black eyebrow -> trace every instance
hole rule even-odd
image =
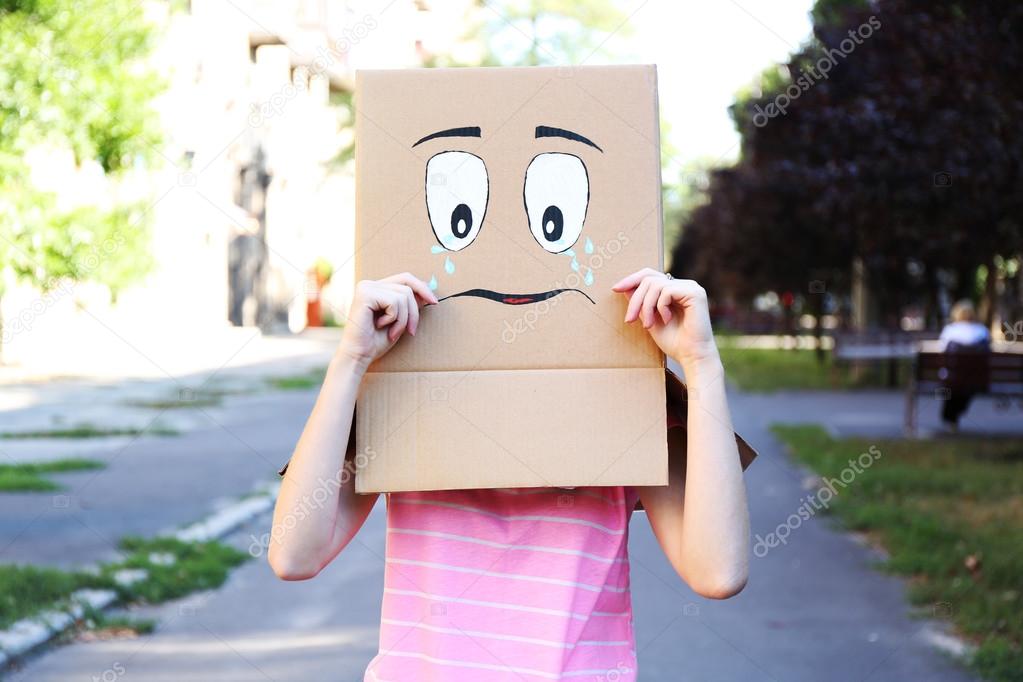
[[[570,140],[580,142],[595,148],[602,153],[604,152],[599,146],[589,139],[577,133],[568,130],[547,126],[537,126],[535,132],[535,138],[552,137],[561,137]]]
[[[438,131],[425,136],[412,145],[412,148],[422,143],[433,139],[447,137],[481,137],[481,128],[478,126],[472,126],[468,127],[459,127]]]

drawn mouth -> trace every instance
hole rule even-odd
[[[557,289],[544,292],[527,294],[513,294],[496,292],[491,290],[477,288],[464,291],[441,298],[438,303],[452,298],[465,297],[476,297],[483,298],[508,305],[522,305],[534,303],[546,300],[567,292],[575,292],[581,294],[593,304],[595,304],[594,300],[584,292],[578,289],[572,288]]]

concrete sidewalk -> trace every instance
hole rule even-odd
[[[876,555],[819,518],[811,518],[792,533],[787,543],[753,560],[750,585],[737,598],[717,603],[696,597],[674,574],[658,548],[643,514],[635,515],[630,546],[641,680],[828,682],[963,682],[974,678],[929,643],[934,624],[910,616],[902,582],[872,570]],[[354,543],[314,581],[288,584],[275,580],[262,557],[240,568],[222,589],[206,596],[142,610],[160,621],[155,635],[137,639],[75,644],[53,650],[28,662],[11,680],[53,682],[79,677],[157,681],[208,680],[358,680],[375,650],[382,584],[383,510],[380,503]],[[805,497],[804,473],[788,461],[766,427],[774,420],[809,421],[827,412],[828,406],[870,419],[882,419],[885,406],[874,395],[852,394],[844,408],[834,396],[745,396],[732,396],[736,427],[761,450],[761,457],[747,474],[754,533],[768,534],[793,513]],[[238,534],[233,541],[244,549],[269,526],[265,517]]]

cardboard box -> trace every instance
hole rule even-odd
[[[667,485],[667,449],[664,357],[640,325],[623,324],[627,299],[609,289],[621,277],[643,267],[662,268],[661,177],[655,67],[651,66],[427,69],[358,72],[356,93],[357,279],[377,279],[405,270],[432,284],[441,303],[424,308],[417,337],[406,336],[369,370],[360,395],[356,419],[357,452],[369,454],[355,481],[358,492],[504,487],[643,485]]]

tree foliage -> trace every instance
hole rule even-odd
[[[162,86],[143,62],[153,46],[154,30],[143,14],[143,5],[127,0],[0,0],[0,259],[0,269],[44,288],[63,278],[100,281],[115,290],[143,273],[147,264],[147,232],[140,206],[66,205],[59,197],[38,187],[25,156],[35,149],[71,150],[78,165],[93,161],[109,176],[151,162],[160,138],[156,119],[148,105]]]
[[[712,174],[709,202],[686,224],[674,260],[679,269],[746,297],[768,289],[806,292],[812,282],[826,282],[829,292],[847,291],[851,261],[862,258],[871,285],[890,314],[910,299],[932,298],[938,281],[951,281],[955,294],[971,293],[979,265],[989,268],[1019,254],[1023,248],[1023,133],[1017,124],[1023,114],[1023,83],[1017,75],[1023,64],[1023,6],[1008,0],[933,3],[927,0],[879,0],[874,4],[844,0],[817,3],[814,38],[735,102],[732,113],[742,137],[742,156],[737,166]]]

